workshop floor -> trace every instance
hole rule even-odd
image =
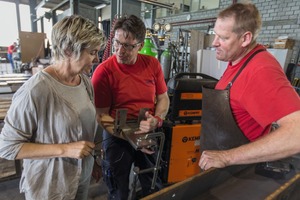
[[[19,178],[15,179],[14,179],[6,181],[0,182],[0,200],[25,200],[24,194],[20,194],[19,189]],[[89,196],[88,200],[106,200],[107,198],[107,191],[106,186],[101,179],[98,184],[94,182],[96,181],[92,180],[89,191]]]

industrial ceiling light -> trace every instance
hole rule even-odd
[[[171,4],[168,4],[155,1],[149,0],[138,0],[138,1],[148,4],[158,6],[163,8],[172,9],[174,4],[175,3]]]
[[[96,9],[101,9],[107,6],[107,4],[100,4],[100,5],[93,7]]]

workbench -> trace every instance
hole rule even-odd
[[[283,160],[284,163],[289,163],[293,168],[291,171],[281,178],[271,178],[255,173],[256,164],[252,165],[231,166],[221,169],[211,169],[200,173],[190,178],[172,185],[142,199],[145,200],[159,200],[157,199],[180,200],[184,199],[187,200],[258,200],[265,199],[269,200],[273,199],[300,200],[300,154]]]
[[[11,93],[13,93],[17,91],[31,76],[31,74],[17,73],[13,73],[15,74],[6,74],[0,75],[0,94]]]

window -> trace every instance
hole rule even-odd
[[[156,9],[156,17],[158,18],[172,15],[184,13],[189,12],[195,12],[203,10],[214,9],[218,8],[219,6],[219,1],[221,0],[162,0],[161,3],[169,4],[173,4],[173,8],[171,9],[162,8]]]

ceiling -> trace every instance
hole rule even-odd
[[[36,7],[49,8],[51,9],[56,7],[64,2],[65,3],[69,2],[71,0],[0,0],[1,1],[9,2],[14,3],[18,1],[22,4],[29,5],[31,1],[35,1],[36,5]],[[99,5],[103,4],[110,5],[111,1],[112,0],[72,0],[74,1],[78,1],[83,4],[93,7],[99,6]],[[154,0],[137,0],[140,2],[160,7],[167,8],[171,9],[174,3],[170,4],[162,3],[160,1]]]
[[[35,0],[37,6],[39,6],[45,8],[49,8],[51,9],[55,7],[65,1],[61,0]],[[78,0],[79,2],[89,6],[93,7],[97,6],[101,4],[110,4],[111,0]],[[30,1],[31,0],[17,0],[21,3],[19,4],[24,4],[29,5]],[[10,2],[15,3],[17,1],[15,0],[0,0],[1,1]]]

